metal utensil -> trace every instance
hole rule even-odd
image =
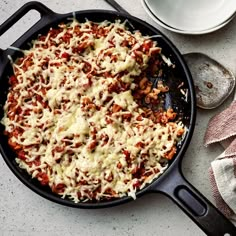
[[[193,77],[194,81],[198,107],[205,109],[212,109],[217,107],[223,103],[228,97],[232,92],[235,86],[235,78],[232,72],[228,70],[218,62],[206,55],[201,53],[189,53],[184,55],[184,57],[189,67]]]

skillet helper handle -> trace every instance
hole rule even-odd
[[[171,175],[169,175],[155,188],[155,185],[153,189],[162,193],[168,196],[193,220],[207,235],[216,236],[236,236],[236,228],[218,209],[214,207],[212,203],[208,200],[183,177],[182,173],[180,173],[178,169],[174,169],[174,172],[171,172]],[[172,181],[169,181],[171,177]]]
[[[38,28],[39,27],[45,22],[53,18],[56,14],[51,10],[41,3],[36,1],[32,1],[25,4],[19,9],[3,23],[0,26],[0,36],[2,35],[12,26],[31,10],[35,10],[39,12],[41,17],[39,21],[34,24],[30,29],[17,40],[18,43],[13,43],[12,45],[16,47],[22,42],[24,42],[31,33],[37,32]],[[6,57],[7,53],[4,53],[8,50],[4,50],[0,48],[0,70],[1,72],[1,67],[4,67],[4,62],[6,62]]]
[[[41,17],[42,18],[51,14],[54,14],[54,12],[41,3],[36,1],[33,1],[29,2],[24,5],[11,16],[2,24],[0,26],[0,36],[4,33],[19,20],[26,14],[31,10],[36,10],[40,13]]]

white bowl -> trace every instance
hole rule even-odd
[[[216,30],[222,27],[228,23],[232,20],[236,13],[236,0],[174,0],[142,0],[143,6],[144,8],[153,20],[163,27],[167,29],[178,33],[187,34],[203,34],[211,32]]]

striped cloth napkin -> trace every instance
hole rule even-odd
[[[225,149],[225,151],[212,162],[209,170],[210,180],[211,185],[214,199],[219,210],[227,217],[233,220],[236,220],[236,93],[234,99],[231,105],[219,114],[216,115],[210,119],[207,130],[206,130],[204,142],[206,146],[210,144],[220,142]]]

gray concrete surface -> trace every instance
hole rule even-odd
[[[205,235],[173,202],[163,195],[157,194],[150,194],[128,204],[106,209],[95,210],[75,209],[62,206],[51,202],[37,195],[21,183],[8,168],[0,155],[0,236],[34,236],[38,235],[47,236],[71,235],[90,236],[117,236],[121,235],[150,236],[170,236],[174,235],[197,236]],[[182,53],[197,51],[202,52],[207,54],[221,63],[235,74],[236,70],[236,18],[222,29],[210,34],[198,36],[179,35],[168,31],[162,28],[152,21],[143,9],[140,1],[130,0],[118,0],[119,3],[132,14],[140,18],[145,20],[158,28],[172,40]],[[208,120],[212,116],[217,113],[229,104],[232,96],[219,108],[209,111],[199,109],[197,119],[195,131],[190,145],[186,153],[182,164],[183,172],[187,179],[211,201],[213,201],[208,177],[208,169],[212,160],[223,151],[220,145],[214,145],[208,148],[203,147],[203,139]],[[39,0],[43,3],[56,12],[64,13],[84,9],[113,9],[102,0]],[[16,24],[14,28],[0,37],[0,48],[6,48],[18,37],[27,30],[39,15],[33,11]],[[10,1],[6,0],[0,0],[0,25],[5,20],[27,1],[25,0]]]

